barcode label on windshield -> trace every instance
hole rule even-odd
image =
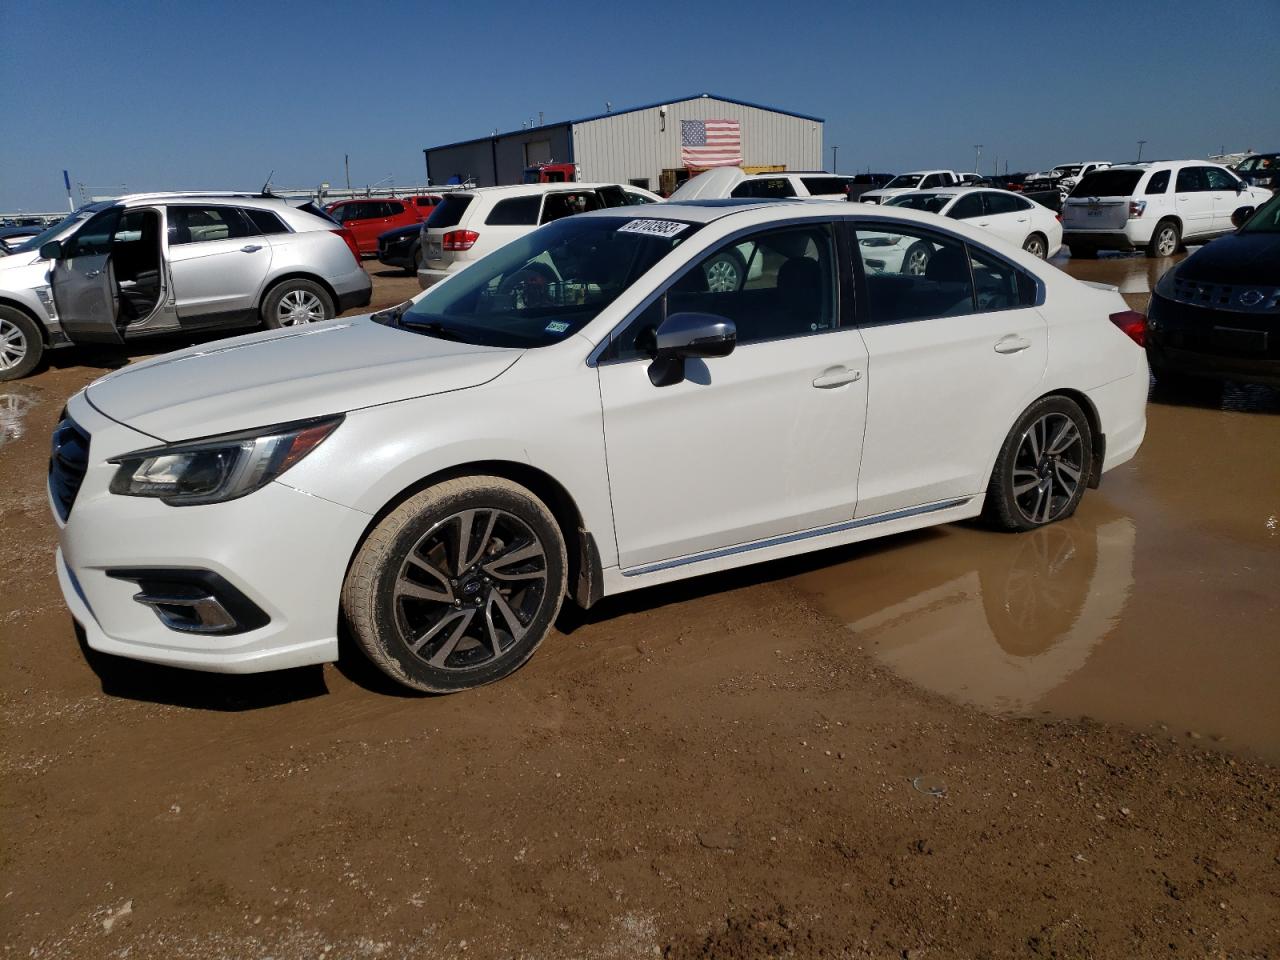
[[[649,219],[637,219],[631,221],[619,228],[617,232],[624,233],[634,233],[664,238],[673,238],[688,228],[688,224],[676,221]]]

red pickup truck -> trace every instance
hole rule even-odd
[[[440,197],[436,195],[416,195],[402,198],[365,198],[337,201],[327,206],[326,211],[353,234],[361,256],[377,255],[377,237],[384,232],[424,221],[440,201]]]

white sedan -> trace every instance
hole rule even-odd
[[[391,311],[209,343],[116,370],[71,398],[54,435],[48,494],[60,532],[56,566],[64,598],[94,650],[207,671],[254,672],[336,659],[342,622],[372,662],[397,681],[420,690],[452,692],[505,677],[525,662],[548,633],[566,596],[587,607],[602,597],[766,560],[983,515],[997,529],[1027,531],[1072,515],[1088,487],[1134,456],[1144,436],[1148,376],[1142,322],[1114,290],[1088,286],[965,223],[897,207],[778,201],[755,204],[693,203],[610,209],[558,220],[512,242]],[[866,270],[864,241],[887,234],[926,244],[931,256],[920,275]],[[707,270],[730,248],[749,261],[736,287],[712,289]]]
[[[1057,254],[1062,246],[1063,229],[1059,217],[1053,210],[1009,191],[985,188],[954,188],[934,191],[920,191],[898,195],[887,201],[887,205],[919,210],[966,222],[990,232],[1004,241],[1020,247],[1035,256],[1046,259]]]

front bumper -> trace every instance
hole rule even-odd
[[[1226,379],[1280,386],[1280,326],[1275,313],[1233,311],[1179,302],[1155,293],[1150,303],[1146,347],[1151,367],[1161,370],[1218,379]]]
[[[336,660],[339,598],[347,564],[371,517],[275,482],[247,496],[224,504],[170,508],[157,500],[112,495],[107,488],[115,469],[106,458],[155,441],[100,415],[80,394],[68,404],[68,412],[90,436],[89,466],[65,524],[53,511],[59,527],[58,578],[67,605],[93,650],[156,663],[216,672],[251,673]],[[268,617],[265,625],[229,636],[191,633],[168,628],[150,607],[136,601],[139,584],[110,576],[111,571],[136,567],[212,571],[252,601]]]

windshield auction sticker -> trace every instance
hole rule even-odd
[[[617,233],[633,233],[665,238],[675,237],[688,228],[689,224],[671,220],[643,219],[635,219],[618,228]]]

